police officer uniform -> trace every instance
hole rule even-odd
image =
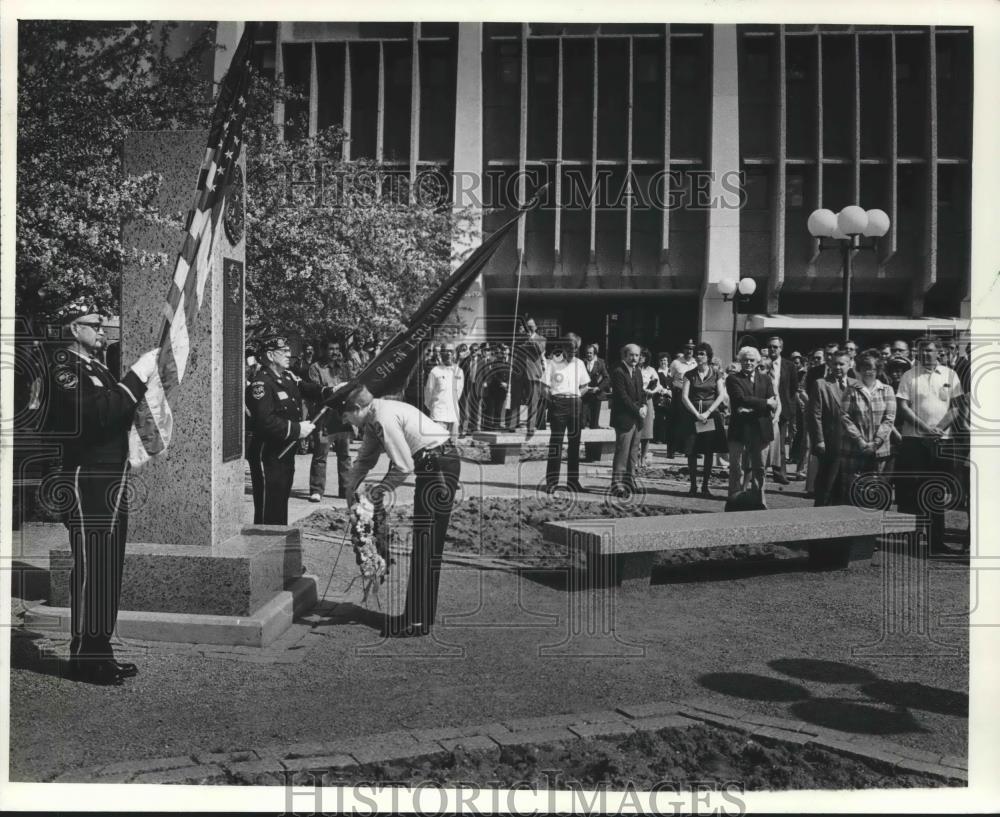
[[[42,489],[63,509],[73,558],[70,581],[71,625],[70,668],[74,675],[97,683],[112,684],[137,673],[136,666],[115,661],[110,641],[118,615],[128,518],[129,431],[137,406],[146,391],[146,384],[138,372],[130,369],[121,380],[94,357],[75,347],[56,350],[49,369],[47,428],[62,442],[62,465],[55,482]],[[84,322],[80,313],[69,313],[67,325],[77,322],[99,334],[102,321],[98,315]]]
[[[285,454],[280,453],[291,443],[297,443],[300,437],[303,399],[320,400],[333,390],[304,381],[287,369],[279,374],[270,366],[262,365],[246,390],[246,404],[252,437],[247,455],[249,461],[254,505],[254,524],[287,525],[287,505],[292,486],[297,445],[293,445]],[[268,338],[262,345],[262,358],[270,351],[287,349],[285,338]]]

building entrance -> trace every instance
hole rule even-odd
[[[521,316],[534,318],[541,333],[552,336],[574,332],[582,338],[584,344],[597,343],[600,347],[600,356],[611,361],[619,360],[621,346],[633,342],[649,349],[654,357],[663,351],[673,354],[680,350],[688,339],[697,339],[698,307],[697,296],[676,294],[632,296],[579,294],[570,292],[522,293],[517,307]],[[506,293],[487,295],[487,317],[492,323],[508,325],[514,309],[514,296]]]

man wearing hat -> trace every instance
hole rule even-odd
[[[158,348],[145,352],[120,379],[98,360],[106,342],[103,316],[95,308],[70,307],[61,314],[62,333],[67,345],[54,353],[49,376],[48,428],[62,440],[62,464],[56,489],[70,501],[64,517],[73,558],[70,580],[71,629],[70,672],[73,678],[103,685],[116,685],[139,672],[134,664],[116,662],[110,641],[117,620],[127,527],[128,503],[127,496],[129,429],[157,364]]]
[[[261,366],[246,391],[246,404],[253,433],[253,439],[248,454],[254,503],[254,524],[287,525],[287,505],[293,483],[296,445],[285,451],[289,444],[309,436],[315,428],[314,422],[302,419],[302,399],[322,400],[332,393],[333,389],[302,380],[290,371],[290,349],[284,336],[272,336],[263,340],[261,346]]]
[[[377,515],[384,518],[385,497],[401,485],[410,474],[415,474],[415,481],[411,564],[404,613],[387,622],[383,634],[387,637],[411,637],[429,634],[435,618],[443,548],[460,474],[460,460],[449,431],[412,405],[396,400],[374,398],[365,386],[357,386],[345,396],[342,419],[362,430],[362,444],[347,479],[347,492],[349,507],[359,500],[357,489],[383,453],[388,455],[391,465],[382,480],[368,490],[367,494],[375,506]]]

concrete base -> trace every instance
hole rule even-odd
[[[304,574],[291,583],[288,589],[277,592],[269,601],[248,617],[122,610],[118,618],[116,632],[120,639],[239,646],[267,647],[290,627],[295,617],[314,607],[317,602],[316,578]],[[65,634],[68,638],[70,631],[70,610],[65,607],[57,607],[41,604],[30,609],[25,615],[25,626],[30,629]]]
[[[176,545],[129,543],[126,548],[120,606],[122,610],[216,616],[252,616],[302,574],[300,533],[296,527],[262,525],[244,528],[240,534],[211,548]],[[68,548],[50,550],[50,585],[49,604],[55,607],[69,607],[69,581],[73,555]]]

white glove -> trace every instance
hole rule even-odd
[[[156,369],[160,350],[159,347],[146,352],[131,366],[131,370],[136,374],[143,383],[147,383],[150,378]]]
[[[304,420],[300,422],[299,434],[298,437],[302,439],[310,435],[315,430],[315,424],[308,420]]]

